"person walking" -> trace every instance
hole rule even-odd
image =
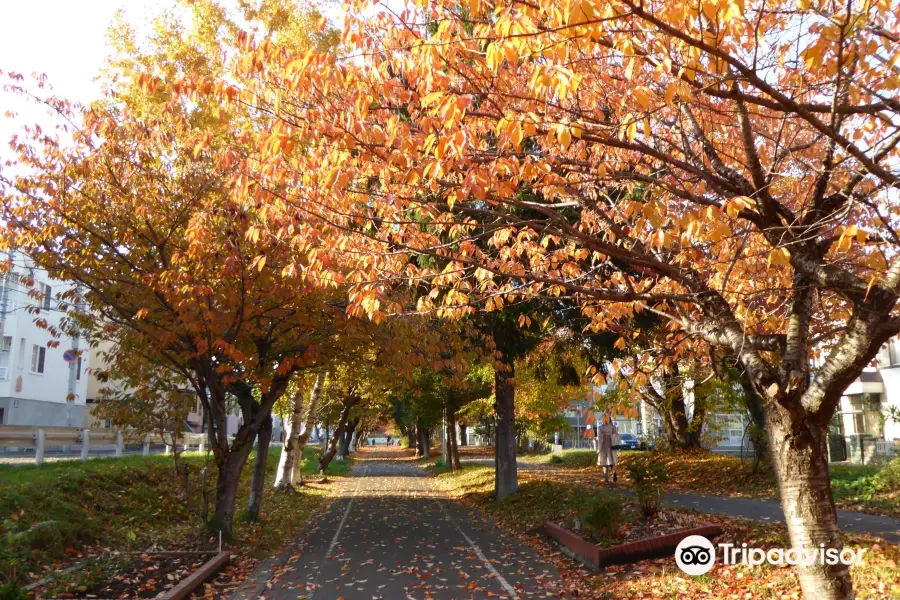
[[[609,413],[604,413],[602,417],[602,422],[598,429],[597,443],[598,451],[597,465],[603,467],[605,480],[608,483],[611,470],[613,482],[617,481],[616,467],[617,455],[615,447],[619,444],[619,434],[616,425],[612,423]]]

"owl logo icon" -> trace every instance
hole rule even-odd
[[[687,574],[695,576],[704,574],[711,570],[715,562],[715,548],[710,540],[703,536],[695,535],[687,537],[679,543],[675,551],[675,555],[676,563],[681,570]]]

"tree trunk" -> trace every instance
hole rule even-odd
[[[462,422],[459,426],[459,445],[464,446],[468,446],[467,433],[467,426]]]
[[[462,469],[461,465],[456,434],[457,429],[455,412],[448,412],[448,422],[447,426],[448,432],[448,452],[450,459],[449,464],[452,465],[452,469],[457,470]]]
[[[749,437],[754,447],[755,458],[753,472],[757,472],[759,466],[768,456],[769,452],[765,412],[762,400],[753,388],[746,375],[742,375],[741,380],[741,384],[744,395],[744,400],[746,408],[751,418]]]
[[[294,474],[299,457],[297,453],[301,427],[303,404],[303,391],[298,391],[292,402],[292,409],[286,424],[286,434],[276,473],[274,485],[275,489],[281,491],[293,491]]]
[[[451,418],[448,409],[445,413],[444,423],[442,425],[442,435],[443,439],[442,450],[442,460],[445,461],[445,467],[452,472],[454,469],[452,439],[453,441],[453,431]]]
[[[257,455],[251,481],[250,495],[248,500],[247,515],[248,520],[258,520],[262,498],[267,465],[268,451],[271,440],[273,428],[273,421],[270,415],[264,422],[257,435]]]
[[[415,424],[411,433],[411,446],[415,451],[415,457],[419,458],[423,456],[422,435],[421,430],[421,426],[417,420]]]
[[[684,394],[680,392],[672,396],[671,404],[670,425],[670,441],[675,446],[684,450],[701,448],[702,423],[704,412],[695,406],[691,421],[687,418]]]
[[[333,459],[338,450],[338,446],[342,439],[349,417],[350,412],[355,405],[359,402],[359,398],[353,394],[344,401],[342,410],[340,414],[339,419],[326,448],[319,460],[319,471],[322,476],[324,481],[327,481],[326,472],[327,467]]]
[[[355,419],[353,420],[349,420],[346,425],[342,435],[338,454],[339,460],[342,460],[350,454],[353,441],[353,436],[360,419]]]
[[[664,391],[660,394],[653,385],[648,386],[644,395],[644,400],[654,408],[662,419],[668,441],[671,447],[685,450],[702,448],[702,437],[703,421],[705,417],[705,408],[700,401],[695,398],[695,403],[692,418],[688,421],[682,378],[676,364],[672,366],[673,371],[660,377],[660,382]]]
[[[318,416],[318,409],[326,377],[325,371],[320,371],[317,375],[310,396],[310,401],[307,410],[305,422],[297,440],[297,447],[295,455],[295,461],[292,473],[291,483],[295,484],[303,485],[303,480],[302,469],[299,468],[302,458],[303,452],[313,430],[316,426],[316,420]]]
[[[804,422],[793,423],[790,415],[782,406],[772,404],[766,410],[767,426],[772,457],[778,477],[781,501],[792,545],[796,549],[804,548],[818,552],[821,544],[826,548],[843,549],[830,482],[827,457],[827,427],[815,425],[800,417]],[[844,565],[819,565],[797,567],[803,596],[809,600],[845,600],[853,597],[851,580],[848,567]]]
[[[233,539],[233,523],[236,501],[236,496],[242,470],[252,449],[252,443],[248,442],[236,447],[232,446],[231,450],[220,463],[217,459],[217,468],[218,478],[216,486],[216,495],[214,516],[209,526],[215,531],[221,531],[224,539],[229,540]]]
[[[419,443],[420,455],[422,458],[426,459],[430,458],[430,429],[417,424],[417,426]]]
[[[500,365],[495,369],[496,429],[495,458],[495,494],[497,501],[518,491],[516,456],[516,437],[514,403],[514,395],[515,391],[511,380],[514,376],[513,365]]]
[[[358,434],[359,432],[358,427],[361,419],[357,418],[348,423],[348,437],[345,457],[349,457],[356,448]]]

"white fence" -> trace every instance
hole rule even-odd
[[[900,440],[889,441],[883,440],[876,440],[876,452],[875,450],[876,457],[893,458],[900,450]]]
[[[156,435],[140,436],[132,432],[109,429],[89,429],[62,427],[41,427],[2,425],[0,429],[0,448],[33,448],[35,453],[35,464],[43,464],[46,448],[54,446],[80,446],[81,461],[89,458],[91,445],[100,446],[115,446],[115,457],[122,457],[125,443],[142,444],[142,455],[149,455],[151,444],[166,444],[171,441]],[[203,434],[186,433],[179,438],[178,445],[186,450],[196,447],[202,452],[205,448],[207,436]],[[166,452],[170,453],[171,447],[166,445]]]

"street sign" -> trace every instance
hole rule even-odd
[[[76,361],[78,357],[77,351],[70,349],[63,352],[63,357],[64,361],[68,363],[72,363]]]

